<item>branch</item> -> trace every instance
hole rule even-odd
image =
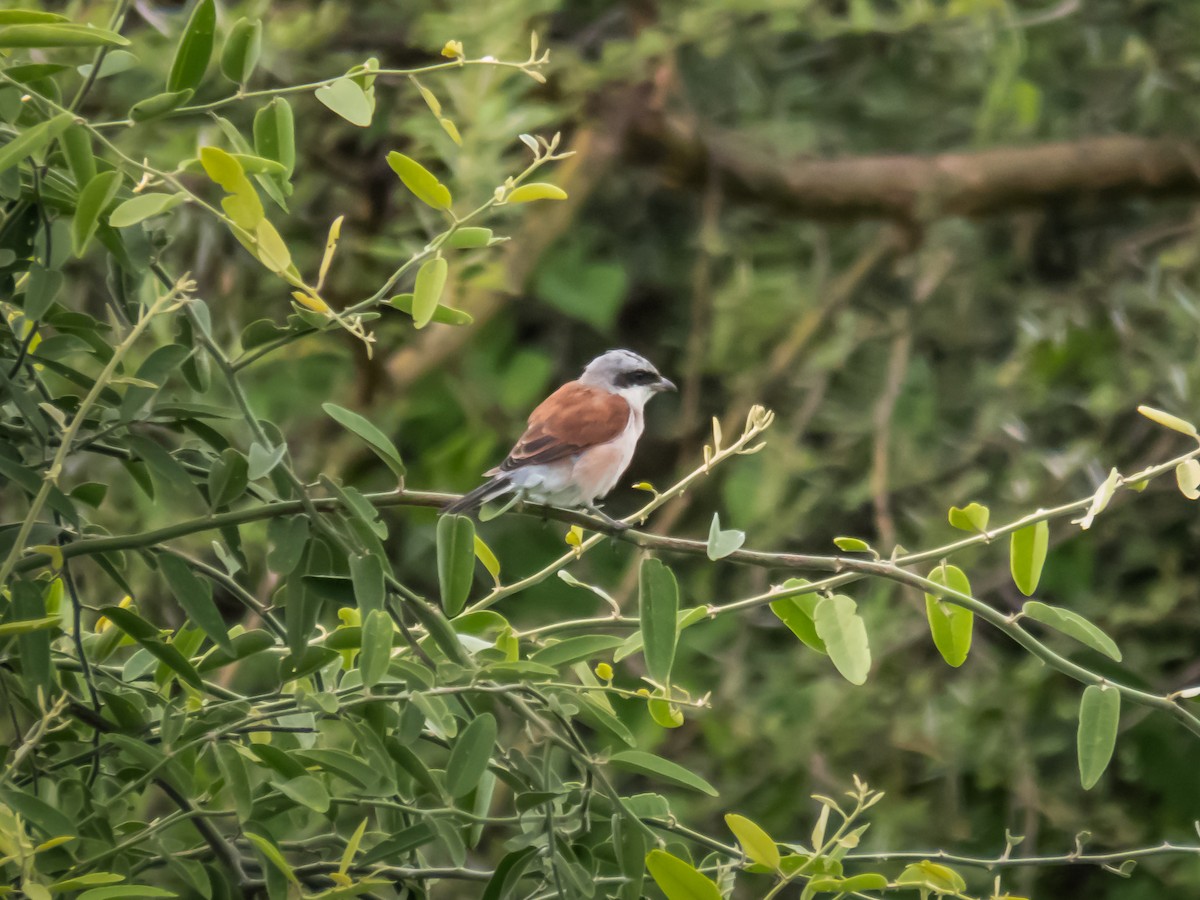
[[[635,152],[667,169],[673,179],[701,185],[710,166],[718,173],[729,191],[814,219],[883,218],[913,224],[950,216],[978,217],[1086,195],[1121,196],[1176,196],[1200,193],[1200,145],[1188,141],[1127,135],[1104,136],[1024,147],[1017,146],[931,156],[893,155],[784,160],[757,149],[744,137],[676,116],[648,115],[638,121],[633,141]]]

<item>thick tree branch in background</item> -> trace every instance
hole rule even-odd
[[[674,179],[701,185],[709,165],[719,173],[731,195],[749,197],[815,219],[886,218],[912,224],[947,216],[981,216],[1088,195],[1118,196],[1200,194],[1200,145],[1192,142],[1121,135],[1086,138],[1074,141],[927,156],[903,155],[781,160],[756,149],[745,136],[702,126],[679,117],[651,114],[640,117],[633,133],[633,153],[661,164]]]

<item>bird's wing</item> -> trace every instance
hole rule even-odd
[[[528,419],[528,428],[498,469],[507,472],[528,465],[553,462],[577,454],[590,447],[613,440],[623,432],[630,418],[630,408],[626,400],[618,395],[572,381],[561,387],[537,407]]]

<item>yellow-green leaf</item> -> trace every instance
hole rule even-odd
[[[292,264],[291,256],[287,246],[273,225],[264,217],[257,224],[255,231],[258,248],[258,259],[270,270],[278,274],[287,270]]]
[[[1026,596],[1031,596],[1036,590],[1047,554],[1049,533],[1049,527],[1047,521],[1042,521],[1013,532],[1010,542],[1010,569],[1016,586]]]
[[[974,614],[971,610],[943,600],[936,594],[926,592],[925,597],[927,616],[935,645],[947,663],[955,667],[961,666],[966,660],[971,646]],[[957,566],[942,564],[930,573],[929,580],[962,594],[971,596],[971,587],[965,574]]]
[[[546,183],[531,183],[516,187],[507,196],[507,202],[516,204],[544,200],[564,200],[569,197],[564,190],[552,184]]]
[[[114,32],[85,25],[74,24],[36,23],[14,24],[0,27],[0,49],[18,48],[129,46],[130,41]]]
[[[341,78],[334,82],[318,88],[314,94],[317,100],[346,120],[359,127],[366,127],[370,125],[374,109],[370,97],[352,78]]]
[[[663,892],[668,900],[722,900],[721,892],[715,883],[685,861],[662,850],[656,849],[650,851],[646,857],[646,867],[657,885]]]
[[[1175,471],[1178,487],[1187,499],[1194,500],[1200,498],[1200,463],[1195,459],[1189,459],[1182,462],[1177,466]]]
[[[185,201],[187,195],[181,192],[176,194],[152,193],[138,195],[117,205],[109,217],[109,225],[115,228],[130,227],[156,215],[162,214]]]
[[[1113,640],[1097,626],[1084,617],[1070,609],[1048,605],[1038,601],[1029,601],[1023,606],[1022,614],[1057,630],[1118,661],[1122,661],[1122,654]]]
[[[1165,427],[1193,437],[1197,437],[1197,429],[1192,423],[1164,411],[1148,406],[1138,406],[1137,411],[1145,417]]]
[[[425,327],[433,319],[446,283],[448,272],[448,264],[444,258],[436,257],[423,263],[416,276],[413,294],[413,310],[414,326],[418,329]]]
[[[17,164],[27,157],[38,153],[67,129],[73,122],[73,114],[63,113],[28,128],[0,148],[0,173]]]
[[[436,209],[447,209],[451,206],[452,198],[450,190],[422,165],[409,157],[396,151],[387,154],[387,162],[399,177],[404,185],[421,201]]]
[[[431,320],[435,323],[457,326],[470,325],[474,320],[473,316],[463,310],[439,304],[434,311]],[[414,295],[410,293],[395,295],[387,301],[390,306],[412,316]]]
[[[780,869],[781,857],[777,844],[762,828],[747,818],[736,814],[727,814],[724,821],[737,839],[748,859],[774,870]]]
[[[951,507],[948,516],[950,525],[961,530],[972,532],[986,532],[990,514],[988,508],[976,502],[971,502],[964,508]]]
[[[864,623],[857,613],[855,601],[844,595],[835,595],[821,599],[815,607],[814,622],[817,634],[824,643],[831,660],[842,675],[853,684],[860,685],[865,682],[870,669],[871,659],[867,635]]]

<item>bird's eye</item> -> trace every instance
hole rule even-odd
[[[655,374],[647,370],[639,370],[632,373],[632,378],[635,384],[650,384],[656,380]]]

